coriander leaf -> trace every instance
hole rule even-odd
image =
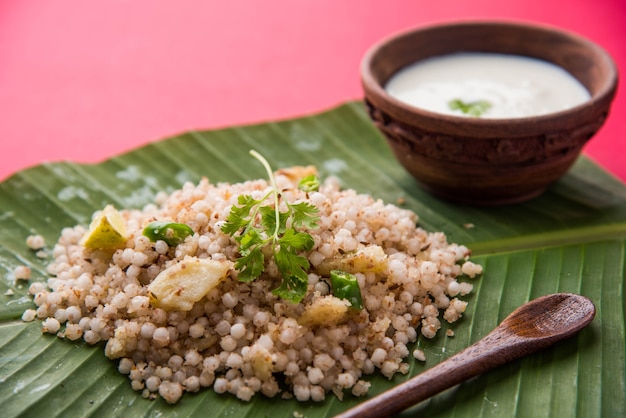
[[[247,213],[249,213],[250,209],[259,204],[263,201],[261,200],[257,200],[252,197],[253,196],[247,195],[242,195],[238,196],[238,203],[239,207]]]
[[[280,286],[271,292],[276,295],[285,300],[289,301],[293,303],[300,303],[304,297],[306,293],[308,286],[308,282],[305,283],[298,279],[290,276],[283,276],[283,280]]]
[[[280,223],[278,229],[276,227],[276,212],[274,208],[269,206],[264,206],[259,208],[259,212],[261,213],[261,223],[267,230],[272,232],[277,231],[278,234],[284,233],[286,229],[287,220],[289,216],[289,212],[279,212],[279,221]]]
[[[261,235],[259,229],[253,228],[248,230],[248,232],[240,236],[238,240],[240,247],[239,249],[241,253],[245,253],[251,248],[258,245],[263,245],[264,241]]]
[[[238,206],[234,205],[231,208],[230,212],[221,228],[222,232],[232,236],[241,230],[247,227],[251,221],[250,219],[251,215],[250,213],[253,208],[261,203],[261,201],[253,199],[250,195],[240,195],[238,198]]]
[[[314,241],[310,234],[296,231],[292,229],[288,229],[285,233],[278,241],[281,247],[287,247],[288,250],[293,251],[295,250],[306,251],[310,250],[314,246]],[[308,260],[306,266],[308,269]]]
[[[255,151],[249,151],[255,158],[259,159],[267,171],[272,188],[263,198],[257,200],[248,195],[238,196],[238,205],[233,205],[221,230],[235,239],[239,246],[239,256],[235,262],[235,267],[239,272],[238,278],[242,281],[251,281],[259,277],[265,269],[265,256],[263,250],[269,246],[282,280],[281,285],[272,292],[287,300],[297,303],[305,296],[308,288],[308,278],[307,271],[310,266],[308,259],[297,252],[308,251],[314,246],[314,238],[309,234],[294,228],[316,228],[318,220],[318,208],[307,202],[292,204],[287,203],[287,211],[283,212],[279,211],[280,195],[269,163]],[[270,196],[274,202],[263,205]]]
[[[458,110],[467,115],[476,117],[480,116],[492,107],[492,105],[489,101],[483,100],[471,102],[466,103],[459,99],[455,99],[448,102],[448,105],[451,110]]]
[[[276,264],[280,272],[286,275],[294,276],[294,275],[303,280],[308,281],[308,274],[303,270],[309,267],[309,263],[307,258],[303,256],[294,253],[284,246],[281,246],[275,254],[275,258]]]
[[[265,268],[265,258],[260,246],[249,251],[243,254],[235,261],[235,268],[239,271],[238,280],[245,282],[251,281],[259,277],[263,272]]]
[[[305,227],[311,229],[316,228],[319,220],[319,215],[318,217],[319,209],[315,206],[308,202],[299,202],[301,203],[292,204],[288,205],[292,212],[292,227]]]

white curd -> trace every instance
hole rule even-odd
[[[574,107],[588,100],[591,96],[584,86],[565,70],[551,63],[537,59],[513,55],[490,53],[459,53],[426,59],[408,66],[393,75],[386,85],[387,92],[394,97],[413,106],[440,113],[462,116],[475,116],[452,105],[455,100],[457,104],[472,106],[480,104],[478,112],[482,118],[518,118],[552,113]]]

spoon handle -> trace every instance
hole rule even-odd
[[[595,315],[595,307],[588,298],[573,294],[561,293],[541,297],[525,304],[514,311],[488,335],[469,347],[441,363],[403,383],[335,417],[338,418],[377,418],[388,417],[455,385],[487,371],[547,347],[558,341],[571,336],[590,323]]]
[[[512,344],[517,344],[521,342],[519,337],[497,327],[490,334],[464,350],[413,378],[335,417],[336,418],[381,418],[391,416],[446,389],[524,355],[525,350],[510,350]]]

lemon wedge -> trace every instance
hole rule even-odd
[[[94,217],[86,234],[82,238],[81,243],[84,247],[89,249],[112,250],[123,248],[127,239],[125,223],[120,213],[111,205],[107,205],[101,212]]]

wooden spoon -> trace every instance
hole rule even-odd
[[[481,340],[450,358],[407,381],[337,416],[336,418],[375,418],[388,417],[459,383],[499,366],[545,348],[576,333],[590,323],[595,315],[595,305],[587,298],[576,294],[560,293],[540,297],[523,305],[510,314],[501,324]]]

